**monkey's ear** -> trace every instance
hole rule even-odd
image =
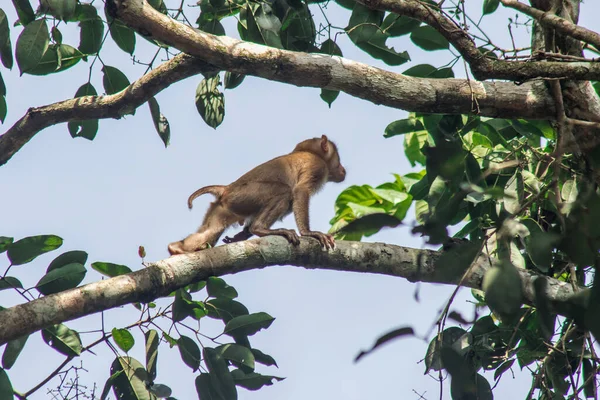
[[[328,154],[329,150],[329,141],[326,135],[322,135],[321,140],[321,147],[324,153],[327,154]]]

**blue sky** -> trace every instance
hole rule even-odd
[[[65,240],[60,252],[77,249],[88,251],[90,261],[110,261],[139,269],[138,245],[145,245],[148,262],[168,257],[167,244],[196,230],[210,200],[208,195],[197,200],[192,212],[185,206],[188,195],[200,186],[229,183],[259,163],[288,152],[302,139],[326,134],[337,143],[348,175],[343,184],[328,184],[311,202],[312,229],[327,231],[336,196],[347,186],[358,184],[376,185],[393,179],[392,173],[404,174],[413,170],[404,158],[402,137],[385,139],[382,132],[388,123],[406,116],[404,111],[382,107],[341,94],[330,110],[319,98],[319,89],[301,88],[248,77],[238,89],[226,92],[226,117],[217,131],[205,126],[194,105],[195,90],[201,75],[175,84],[156,97],[171,126],[171,146],[165,149],[155,131],[146,105],[121,120],[102,120],[96,140],[71,139],[65,123],[41,131],[0,170],[2,220],[2,235],[21,237],[52,232]],[[240,388],[239,399],[400,399],[439,398],[439,383],[425,375],[422,360],[428,343],[414,338],[395,341],[355,364],[351,361],[361,349],[368,348],[379,335],[395,327],[410,325],[421,335],[427,333],[453,288],[445,285],[419,284],[420,302],[414,300],[415,285],[402,279],[372,275],[310,270],[291,267],[274,267],[223,277],[240,292],[239,300],[253,312],[265,311],[277,318],[271,327],[251,338],[253,346],[275,357],[280,368],[262,368],[258,372],[288,377],[283,381],[254,393]],[[47,77],[18,76],[18,69],[2,70],[8,91],[9,114],[3,128],[11,126],[27,109],[72,97],[79,86],[87,81],[89,63],[80,63],[69,71]],[[9,376],[18,390],[26,391],[44,377],[63,359],[42,343],[39,333],[33,335]],[[196,398],[192,371],[181,362],[177,350],[161,347],[157,380],[170,386],[178,399]],[[426,53],[414,47],[406,37],[394,41],[396,50],[409,50],[413,62],[394,68],[373,61],[341,35],[337,36],[346,57],[400,72],[421,62],[442,66],[451,58],[447,52]],[[82,357],[82,366],[90,372],[81,377],[90,386],[95,380],[102,388],[114,355],[104,347]],[[109,43],[102,51],[103,63],[121,68],[133,82],[146,68],[134,65],[128,55]],[[526,394],[531,377],[528,371],[520,373],[517,367],[515,380],[507,372],[496,390],[496,399]],[[411,236],[410,226],[385,231],[365,240],[423,248],[423,239]],[[56,251],[11,271],[28,286],[34,286],[50,261],[60,253]],[[516,13],[504,10],[486,18],[487,33],[508,48],[507,17]],[[139,315],[131,305],[104,313],[105,330],[135,322]],[[83,331],[101,328],[100,314],[68,323],[70,327]],[[335,26],[346,26],[349,12],[331,4],[326,14]],[[600,12],[597,2],[582,3],[582,25],[593,28],[592,17]],[[463,288],[454,308],[471,316],[470,293]],[[131,355],[143,361],[143,337],[139,331],[132,330],[138,342]],[[153,53],[145,41],[138,38],[139,57],[148,61]],[[18,303],[20,299],[1,291],[0,302],[4,307]],[[66,43],[76,44],[79,36],[74,29],[62,30]],[[101,92],[101,64],[95,63],[92,82]],[[527,43],[528,31],[523,26],[515,31],[518,42]],[[219,325],[202,322],[202,332],[218,332]],[[226,24],[227,34],[238,37],[232,20]],[[100,275],[90,270],[84,282],[100,280]],[[278,225],[296,228],[290,216]],[[6,3],[5,8],[11,22],[15,20],[13,9]],[[49,398],[44,388],[31,399]],[[454,69],[457,76],[465,76],[460,63]],[[475,16],[480,14],[480,2],[473,2]],[[13,28],[13,46],[21,29]],[[8,265],[5,258],[0,258],[0,271]],[[449,380],[443,392],[449,395]]]

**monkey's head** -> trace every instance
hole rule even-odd
[[[320,138],[315,138],[306,140],[300,143],[295,147],[294,152],[301,151],[309,152],[315,154],[324,160],[327,164],[329,172],[328,181],[333,182],[341,182],[345,180],[346,172],[340,161],[339,153],[336,144],[329,140],[325,134]]]

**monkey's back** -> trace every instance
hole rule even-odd
[[[219,201],[236,213],[245,217],[254,214],[271,202],[289,201],[291,210],[293,191],[298,186],[304,186],[311,194],[318,190],[326,182],[328,171],[327,165],[324,160],[311,152],[299,151],[275,158],[257,166],[226,187]]]

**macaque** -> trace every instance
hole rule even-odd
[[[188,198],[188,206],[191,210],[194,199],[206,193],[214,195],[216,199],[210,206],[198,231],[180,241],[169,244],[168,249],[171,255],[193,252],[214,246],[226,228],[237,222],[245,225],[242,231],[231,237],[224,238],[225,244],[248,239],[254,235],[258,236],[275,235],[282,236],[295,245],[299,245],[299,235],[292,229],[271,229],[272,224],[293,212],[300,235],[316,238],[326,248],[333,248],[335,243],[332,236],[324,233],[309,230],[309,198],[319,190],[327,182],[343,182],[347,173],[341,164],[337,146],[324,135],[320,138],[308,139],[298,144],[291,153],[275,158],[256,167],[231,184],[207,186],[197,190]]]

